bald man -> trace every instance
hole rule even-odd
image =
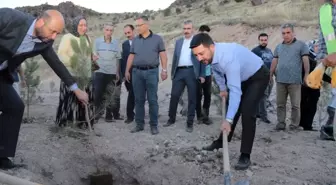
[[[14,157],[21,123],[24,111],[24,104],[12,86],[14,79],[13,75],[15,71],[25,59],[33,57],[40,54],[58,76],[72,89],[78,100],[84,104],[88,103],[88,95],[83,91],[79,89],[74,79],[67,70],[53,50],[52,46],[56,36],[62,32],[64,27],[64,19],[60,12],[53,10],[48,10],[36,19],[32,16],[16,10],[8,8],[0,8],[0,169],[9,169],[23,166],[14,164],[8,157]]]

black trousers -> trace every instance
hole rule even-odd
[[[135,105],[135,100],[133,88],[131,80],[130,82],[125,81],[125,86],[128,92],[127,102],[126,109],[127,119],[132,120],[134,120],[134,115],[135,115],[134,111]],[[131,78],[132,80],[132,77]]]
[[[267,67],[263,65],[255,74],[241,84],[242,93],[240,105],[236,114],[233,121],[231,131],[228,137],[228,141],[231,141],[235,127],[241,115],[242,117],[242,135],[240,153],[251,154],[256,130],[256,116],[258,108],[259,103],[262,98],[267,87],[269,83],[269,71]],[[219,147],[222,147],[222,139],[223,135],[221,133],[218,139],[214,141],[214,144]]]
[[[175,76],[172,82],[171,97],[169,107],[169,121],[174,122],[176,121],[176,114],[179,100],[185,87],[186,86],[187,86],[188,98],[188,105],[187,124],[192,126],[195,115],[196,103],[196,95],[197,83],[198,83],[195,77],[193,66],[188,68],[177,68],[175,75]]]
[[[112,86],[111,90],[109,87],[109,91],[113,91],[116,87],[115,83],[116,77],[116,75],[111,74],[107,74],[96,72],[94,76],[94,102],[96,109],[96,119],[98,119],[99,115],[104,112],[103,111],[106,106],[106,111],[105,116],[110,119],[113,117],[111,116],[116,114],[118,110],[116,107],[117,103],[115,97],[112,97],[105,107],[104,106],[104,100],[106,100],[107,96],[115,96],[113,94],[107,95],[109,94],[106,94],[111,92],[107,92],[108,86]]]
[[[205,81],[202,85],[202,83],[198,83],[197,90],[197,99],[196,110],[197,118],[200,118],[202,114],[202,96],[204,96],[203,103],[203,109],[209,110],[208,109],[210,108],[211,100],[211,96],[212,80],[212,76],[207,76],[205,77]]]
[[[23,102],[17,93],[12,86],[13,81],[7,79],[6,74],[2,74],[0,73],[0,157],[14,157],[15,155],[17,144],[20,128],[24,112],[24,107],[25,107]]]
[[[305,130],[309,130],[312,129],[313,120],[317,109],[317,103],[319,99],[320,95],[320,90],[318,89],[312,89],[308,87],[304,86],[302,86],[301,91],[301,100],[300,109],[301,113],[300,126],[304,128]]]

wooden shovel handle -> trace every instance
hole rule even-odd
[[[226,131],[223,131],[222,144],[223,142],[223,167],[224,173],[226,172],[230,172],[230,164],[229,159],[228,142],[227,135]],[[224,97],[222,97],[222,121],[224,121],[226,116],[226,98]]]

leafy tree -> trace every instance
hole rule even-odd
[[[30,104],[31,106],[33,102],[33,98],[36,97],[36,93],[39,85],[40,85],[40,76],[38,76],[35,74],[39,67],[38,61],[34,60],[34,58],[32,58],[28,61],[26,61],[25,66],[26,66],[24,71],[26,80],[26,93],[25,100],[27,109],[27,118],[31,117],[30,116]]]

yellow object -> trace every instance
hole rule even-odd
[[[332,81],[331,79],[331,84],[332,88],[336,88],[336,69],[335,66],[332,70],[331,77]]]
[[[313,89],[317,89],[321,88],[322,84],[322,80],[324,72],[326,67],[322,64],[324,63],[320,63],[308,76],[306,80],[306,85]],[[336,71],[335,74],[336,76]],[[336,81],[335,82],[336,84]]]

